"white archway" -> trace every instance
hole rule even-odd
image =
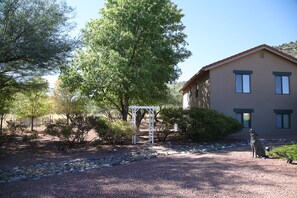
[[[157,107],[153,106],[129,106],[130,109],[132,109],[132,126],[135,127],[136,127],[136,114],[138,110],[143,109],[147,110],[149,113],[149,141],[152,143],[154,143],[154,112]],[[135,131],[135,135],[132,136],[132,144],[136,144],[137,142],[137,135]]]

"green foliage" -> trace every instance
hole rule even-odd
[[[22,141],[27,142],[34,140],[37,140],[39,138],[37,133],[34,133],[30,135],[25,135],[22,137]]]
[[[11,94],[6,93],[2,93],[1,95],[0,93],[0,134],[2,133],[3,127],[3,123],[5,115],[9,113],[12,107],[13,103],[13,98]]]
[[[161,116],[165,124],[170,124],[172,127],[174,123],[177,123],[181,131],[185,137],[194,141],[203,140],[208,140],[221,139],[232,133],[234,133],[242,129],[242,125],[236,120],[231,117],[225,115],[209,109],[191,108],[190,110],[186,110],[170,108],[168,109],[163,109],[161,112]]]
[[[7,134],[3,133],[1,133],[0,136],[0,147],[4,144],[8,142],[9,142],[9,136]]]
[[[103,106],[112,107],[116,108],[122,113],[123,121],[127,119],[129,104],[147,105],[158,104],[162,101],[166,101],[168,97],[168,89],[166,83],[177,79],[180,73],[177,64],[190,56],[190,52],[184,48],[187,44],[185,40],[186,36],[183,32],[184,28],[181,20],[183,16],[182,11],[174,4],[169,0],[158,1],[152,0],[144,0],[140,1],[130,0],[122,0],[120,1],[108,0],[104,8],[100,10],[100,18],[93,20],[87,24],[86,28],[83,32],[84,47],[78,53],[70,68],[63,77],[63,81],[70,87],[79,87],[86,95],[90,96]]]
[[[55,86],[53,90],[51,99],[53,107],[53,112],[58,114],[62,114],[66,115],[67,120],[67,124],[69,124],[69,120],[77,115],[81,115],[81,114],[85,113],[88,102],[87,98],[82,96],[77,92],[73,92],[67,87],[63,87],[60,82],[61,81],[57,81]]]
[[[198,140],[205,139],[210,140],[217,139],[221,139],[225,137],[230,134],[237,132],[242,129],[242,125],[236,120],[230,117],[212,110],[208,109],[191,108],[188,112],[189,122],[189,126],[187,129],[186,135],[191,139],[196,141]]]
[[[43,79],[39,77],[35,77],[30,83],[30,85],[32,88],[22,92],[15,95],[14,108],[14,113],[18,116],[24,118],[31,118],[31,129],[33,132],[33,124],[34,118],[36,118],[44,115],[48,112],[50,108],[50,104],[48,98],[46,94],[48,86],[47,82]]]
[[[66,143],[68,148],[72,148],[75,143],[79,143],[85,140],[87,134],[91,129],[95,129],[96,132],[101,140],[105,142],[109,143],[113,145],[118,144],[123,144],[126,140],[130,140],[133,134],[135,134],[135,129],[128,123],[120,120],[114,121],[116,122],[111,122],[102,118],[96,117],[88,117],[83,119],[81,116],[78,116],[75,122],[71,123],[71,125],[59,124],[51,124],[47,125],[45,132],[50,135],[58,137],[65,143]]]
[[[278,157],[285,158],[282,156],[277,155],[279,154],[283,155],[285,154],[290,158],[293,160],[297,160],[297,144],[295,143],[296,144],[291,144],[285,145],[278,147],[275,148],[268,152],[269,155],[274,157]]]
[[[294,42],[286,43],[275,47],[277,48],[277,49],[282,51],[296,58],[297,58],[297,41]]]
[[[10,133],[14,133],[18,132],[23,133],[25,131],[26,127],[24,124],[17,124],[13,121],[6,121],[7,125],[7,128]]]
[[[0,58],[0,92],[5,92],[10,90],[14,93],[24,88],[24,82],[30,76],[39,74],[40,75],[58,70],[61,64],[70,54],[75,45],[74,40],[69,38],[68,33],[74,26],[68,21],[71,18],[72,8],[68,7],[65,2],[58,1],[36,0],[0,0]]]
[[[159,141],[161,141],[165,142],[168,136],[172,133],[171,130],[171,126],[168,124],[163,124],[163,125],[159,131],[158,130],[157,136]]]
[[[116,122],[111,122],[107,120],[98,118],[94,118],[91,122],[100,139],[113,145],[119,144],[123,144],[126,141],[131,139],[132,135],[134,135],[136,130],[128,123],[124,121],[120,120],[114,121]]]
[[[60,124],[48,124],[46,127],[46,128],[45,132],[50,135],[53,136],[60,138],[60,139],[66,141],[64,140],[68,141],[70,138],[72,131],[72,126]]]
[[[185,82],[175,82],[167,85],[169,89],[169,94],[168,99],[164,104],[164,106],[169,107],[175,107],[177,108],[182,107],[183,96],[182,93],[179,92],[180,88],[182,87]]]
[[[11,108],[13,104],[13,97],[12,95],[8,95],[4,93],[0,95],[0,115],[8,114],[9,113]]]
[[[173,128],[174,124],[177,123],[181,133],[187,132],[186,131],[189,123],[188,116],[186,116],[186,111],[181,108],[165,108],[161,110],[160,115],[164,125],[168,125],[168,127]]]
[[[57,137],[61,140],[62,140],[63,145],[61,145],[63,150],[66,148],[68,149],[73,148],[73,147],[76,143],[80,143],[84,142],[86,137],[88,133],[92,128],[90,125],[83,116],[79,115],[74,118],[72,123],[70,124],[72,125],[58,124],[50,124],[46,126],[46,128],[45,132],[50,135],[53,136]]]

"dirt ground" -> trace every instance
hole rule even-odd
[[[99,158],[117,153],[121,153],[136,152],[143,147],[140,145],[135,146],[131,145],[113,146],[96,144],[96,142],[76,145],[71,149],[64,152],[58,149],[60,143],[57,139],[54,139],[50,136],[44,135],[40,135],[40,138],[37,140],[25,142],[22,139],[22,135],[17,134],[9,142],[3,145],[0,149],[0,169],[5,169],[17,166],[26,166],[33,165],[38,163],[53,162],[57,162],[65,160],[70,160],[80,158]]]
[[[0,197],[254,197],[278,197],[295,198],[297,194],[297,167],[296,161],[292,164],[287,164],[286,161],[278,159],[257,159],[251,158],[251,154],[248,147],[240,147],[227,150],[202,154],[179,154],[160,157],[148,160],[135,162],[108,168],[91,170],[81,173],[70,173],[60,176],[56,176],[44,178],[38,180],[24,181],[0,185]],[[55,150],[55,147],[51,143],[31,145],[32,147],[24,144],[20,141],[8,146],[10,153],[5,152],[1,152],[0,163],[0,168],[5,168],[12,167],[16,165],[28,165],[42,162],[55,161],[80,157],[102,156],[122,152],[124,153],[142,149],[142,145],[132,146],[113,147],[103,146],[94,146],[81,150],[77,149],[75,152],[61,153]]]

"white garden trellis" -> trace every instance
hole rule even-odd
[[[156,108],[155,106],[129,106],[130,109],[132,109],[132,126],[136,128],[136,114],[138,110],[143,109],[147,110],[149,113],[149,142],[154,143],[154,112]],[[132,144],[136,144],[137,142],[137,135],[135,131],[135,135],[132,136]]]

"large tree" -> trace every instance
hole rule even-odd
[[[0,94],[9,89],[22,89],[23,82],[33,74],[38,75],[56,71],[61,64],[73,49],[75,43],[73,39],[68,36],[69,31],[73,26],[69,20],[71,18],[72,8],[68,7],[65,2],[57,2],[54,0],[49,1],[45,0],[0,0],[0,86]]]
[[[83,32],[84,47],[78,53],[71,67],[63,78],[65,83],[77,87],[79,86],[83,92],[92,97],[105,106],[112,106],[116,108],[121,112],[123,120],[127,120],[128,111],[129,105],[133,104],[142,105],[151,105],[167,99],[167,93],[168,89],[166,83],[177,79],[180,73],[177,64],[182,61],[190,55],[190,51],[185,48],[187,44],[185,40],[186,36],[183,32],[184,26],[181,20],[183,16],[182,10],[178,9],[176,5],[169,0],[143,0],[139,1],[131,0],[107,0],[104,8],[100,10],[100,18],[90,21]]]

